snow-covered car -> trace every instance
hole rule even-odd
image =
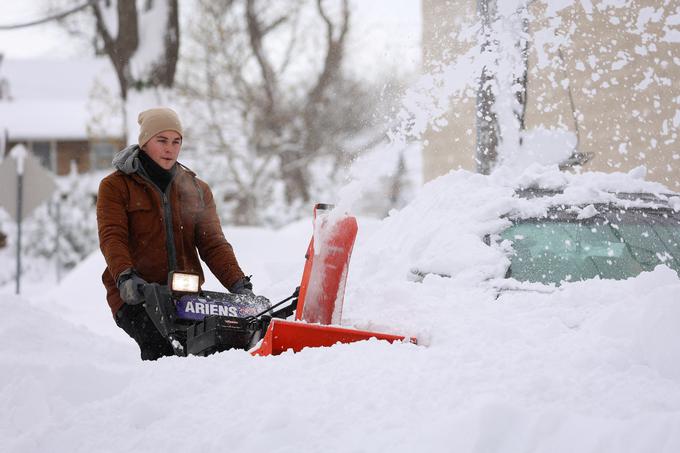
[[[454,171],[427,184],[409,205],[392,213],[358,243],[350,272],[345,312],[347,319],[361,327],[389,326],[422,339],[424,343],[449,342],[435,326],[439,323],[457,324],[460,320],[460,310],[486,306],[484,302],[553,304],[563,300],[566,311],[576,299],[601,297],[606,303],[619,304],[621,297],[612,295],[622,291],[644,305],[649,291],[632,292],[621,288],[643,285],[646,280],[661,279],[667,287],[680,284],[680,195],[661,184],[645,181],[642,168],[626,173],[564,173],[555,168],[538,166],[517,173],[501,171],[489,176],[462,171]],[[417,301],[419,310],[411,311],[411,301]],[[371,277],[368,281],[357,279],[356,275]]]
[[[502,289],[518,287],[506,281],[538,283],[554,287],[564,282],[594,279],[626,279],[654,269],[663,264],[680,273],[680,195],[656,183],[647,182],[632,174],[612,174],[588,173],[572,175],[544,168],[515,179],[475,175],[464,172],[452,173],[429,185],[412,204],[385,222],[395,222],[395,228],[408,232],[398,253],[410,266],[408,270],[409,279],[420,282],[429,275],[472,281],[469,274],[474,274]],[[417,221],[420,226],[406,226],[404,221]],[[525,289],[540,289],[540,286],[524,285]]]
[[[565,281],[585,280],[597,277],[605,279],[622,279],[634,277],[645,271],[651,271],[660,264],[664,264],[680,273],[680,214],[668,203],[676,194],[630,193],[609,193],[612,198],[585,205],[556,203],[551,205],[544,216],[512,219],[512,225],[501,232],[500,236],[512,250],[506,277],[522,281],[560,284]],[[530,189],[518,191],[517,195],[530,200],[541,198],[548,201],[564,192],[551,190]]]

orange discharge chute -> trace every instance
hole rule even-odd
[[[314,211],[314,233],[307,250],[305,267],[303,274],[295,319],[327,325],[332,324],[340,324],[345,287],[351,254],[358,230],[356,218],[349,216],[343,216],[337,219],[331,218],[320,208],[328,205],[316,205]],[[316,239],[320,244],[315,244]]]
[[[358,230],[356,217],[346,215],[338,217],[332,216],[327,212],[333,206],[318,204],[314,210],[314,233],[307,250],[306,259],[297,305],[295,321],[272,319],[262,342],[256,350],[250,351],[254,355],[277,355],[288,350],[297,352],[306,347],[332,346],[337,343],[349,343],[375,338],[391,342],[398,341],[408,341],[417,345],[417,339],[394,335],[353,329],[338,326],[341,320],[343,301],[351,254]]]

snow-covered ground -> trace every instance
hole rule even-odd
[[[618,452],[680,452],[680,277],[666,266],[624,281],[595,280],[542,288],[544,292],[497,291],[494,286],[508,262],[501,246],[485,247],[481,238],[508,226],[498,215],[510,212],[530,214],[545,207],[513,198],[511,186],[499,180],[458,170],[427,185],[410,205],[381,222],[359,218],[359,235],[352,260],[344,308],[344,324],[417,336],[422,345],[365,342],[258,359],[238,350],[203,358],[165,358],[149,364],[139,361],[136,346],[113,324],[100,282],[103,260],[96,252],[53,289],[49,281],[26,283],[26,296],[14,297],[12,284],[1,289],[3,314],[0,320],[0,452],[65,451],[293,451]],[[276,300],[287,296],[299,281],[312,222],[298,222],[278,231],[255,229],[225,229],[246,272],[253,274],[257,292]],[[538,183],[566,188],[564,198],[583,202],[607,198],[606,190],[622,188],[660,192],[662,188],[630,175],[568,175],[533,169],[515,181],[526,186]],[[420,283],[411,278],[413,269],[452,275],[446,279],[430,273]],[[206,288],[220,288],[213,279]]]

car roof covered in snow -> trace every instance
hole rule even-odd
[[[613,208],[622,209],[636,209],[669,210],[680,211],[680,195],[672,192],[661,193],[639,192],[611,192],[599,193],[590,200],[582,200],[571,202],[565,201],[564,190],[533,188],[522,188],[515,191],[517,197],[546,205],[552,210],[558,209],[575,209],[591,205],[599,206],[606,205]],[[518,217],[525,217],[520,214]]]
[[[626,209],[636,208],[657,209],[672,209],[680,212],[680,194],[672,191],[661,184],[644,180],[646,172],[643,166],[626,173],[617,172],[609,173],[594,172],[574,173],[562,172],[550,167],[536,168],[530,169],[518,178],[514,188],[514,195],[519,201],[514,211],[509,213],[511,217],[519,218],[541,216],[536,210],[542,211],[544,216],[547,210],[559,206],[569,206],[608,205]]]

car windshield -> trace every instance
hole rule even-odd
[[[519,220],[501,234],[502,238],[511,241],[514,250],[507,276],[523,281],[559,284],[564,281],[586,280],[597,276],[608,279],[623,279],[635,276],[644,271],[650,271],[660,264],[665,264],[680,274],[680,216],[669,211],[664,213],[627,210],[607,213],[581,221],[564,215],[556,215],[543,219],[527,219]]]

